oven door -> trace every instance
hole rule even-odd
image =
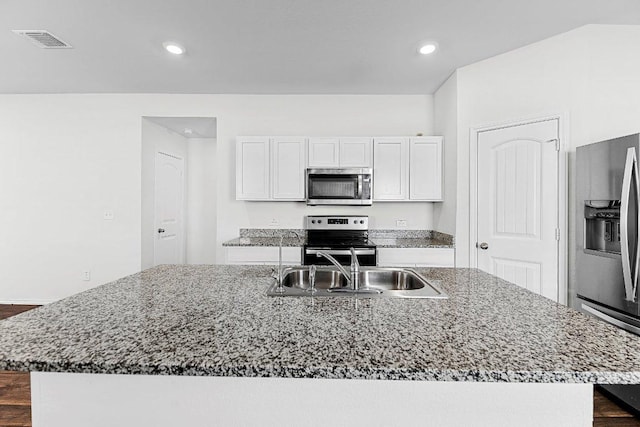
[[[327,258],[317,255],[318,251],[322,251],[332,256],[342,265],[350,266],[351,262],[351,253],[349,249],[341,249],[317,247],[305,247],[303,255],[303,265],[333,265]],[[361,266],[377,266],[377,252],[376,248],[356,248],[355,250],[358,261]]]
[[[371,205],[372,201],[372,194],[371,171],[366,169],[307,169],[307,205]]]

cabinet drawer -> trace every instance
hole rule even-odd
[[[405,267],[455,267],[455,252],[453,248],[378,248],[378,265],[384,267],[398,266]]]
[[[227,247],[227,264],[246,264],[269,265],[274,265],[278,263],[278,247],[244,246],[246,247]],[[301,255],[302,251],[301,247],[282,247],[282,260],[283,264],[292,265],[301,265]]]

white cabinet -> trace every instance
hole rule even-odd
[[[378,265],[382,267],[455,267],[455,250],[452,248],[378,248]]]
[[[296,200],[301,201],[305,200],[305,180],[306,158],[306,146],[304,138],[280,137],[274,137],[271,141],[271,173],[272,191],[271,195],[274,200]]]
[[[374,138],[374,201],[397,200],[406,200],[408,197],[409,173],[408,138],[389,137],[387,138]]]
[[[308,146],[309,148],[308,166],[314,168],[322,168],[339,167],[339,156],[340,146],[338,138],[309,138]]]
[[[308,166],[314,168],[331,168],[340,167],[344,168],[355,167],[361,168],[372,167],[372,138],[366,137],[337,137],[335,138],[309,138],[309,153]]]
[[[278,265],[278,247],[250,246],[231,246],[227,248],[227,264],[244,264],[267,265]],[[283,265],[300,265],[302,258],[302,251],[301,247],[282,247],[282,261]]]
[[[364,137],[352,137],[348,138],[340,138],[339,159],[340,167],[368,168],[372,167],[372,139]]]
[[[374,201],[442,201],[442,136],[429,137],[404,138],[396,137],[374,138]]]
[[[432,201],[442,201],[442,137],[420,137],[420,138],[410,138],[409,156],[410,160],[409,169],[409,200]]]
[[[243,137],[236,140],[236,199],[241,200],[268,200],[270,196],[270,141],[268,137]]]
[[[302,137],[238,137],[236,141],[236,200],[244,200],[305,201],[305,174],[307,153],[306,148],[306,139]]]

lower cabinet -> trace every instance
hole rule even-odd
[[[452,248],[378,248],[378,266],[383,267],[391,267],[395,266],[402,267],[455,267],[455,250]]]
[[[226,264],[243,264],[266,265],[278,265],[278,247],[252,246],[246,246],[238,247],[227,247]],[[282,247],[282,263],[288,265],[300,265],[302,261],[302,251],[301,247]]]

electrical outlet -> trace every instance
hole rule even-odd
[[[84,271],[82,274],[82,280],[85,281],[90,281],[91,279],[91,272],[89,271]]]
[[[105,210],[103,214],[103,219],[106,220],[113,220],[114,218],[114,212],[110,210]]]
[[[279,220],[274,218],[273,218],[270,223],[269,225],[272,226],[278,226],[279,224]]]
[[[407,227],[407,220],[397,220],[396,222],[396,226],[399,227]]]

